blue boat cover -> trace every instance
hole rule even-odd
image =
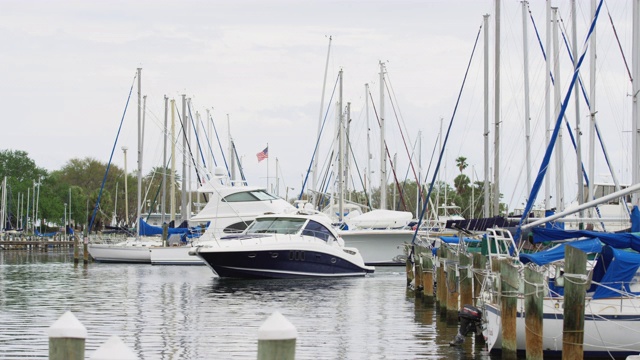
[[[638,206],[634,205],[631,212],[631,232],[640,232],[640,211],[638,208]]]
[[[589,290],[594,292],[593,299],[617,297],[621,296],[619,291],[630,293],[629,284],[640,267],[640,254],[635,252],[626,251],[614,248],[610,246],[603,246],[602,255],[598,259],[595,266],[592,279],[602,285],[593,284]]]
[[[587,238],[599,238],[603,243],[616,248],[630,248],[637,251],[640,251],[640,233],[611,233],[583,230],[559,230],[539,228],[533,228],[532,231],[534,235],[533,243],[539,243],[549,241],[556,241],[586,237]]]
[[[458,244],[460,239],[456,236],[440,236],[439,238],[444,242],[450,244]],[[463,237],[463,240],[467,243],[480,243],[481,241],[477,239],[467,237]]]
[[[603,248],[601,241],[597,238],[583,240],[573,241],[569,243],[561,243],[547,250],[534,253],[520,254],[519,258],[522,263],[525,264],[532,262],[538,265],[543,265],[563,259],[565,256],[565,246],[568,244],[587,253],[599,253]]]

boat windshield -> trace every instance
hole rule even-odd
[[[303,231],[302,235],[307,235],[316,237],[326,241],[331,240],[336,240],[331,231],[324,226],[316,221],[310,220],[309,222]]]
[[[260,190],[255,190],[253,191],[247,191],[231,194],[225,197],[222,201],[229,202],[239,202],[260,201],[264,201],[277,199],[277,198],[264,191]]]
[[[285,234],[295,234],[300,230],[306,221],[305,219],[295,218],[279,218],[269,218],[257,219],[246,229],[246,234],[270,233]]]

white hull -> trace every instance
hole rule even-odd
[[[88,246],[89,253],[95,261],[102,262],[134,263],[151,263],[150,251],[148,245],[140,245],[136,246],[132,245],[110,244],[90,244]]]
[[[610,353],[615,356],[621,356],[640,353],[640,341],[638,335],[640,331],[640,301],[636,299],[618,299],[587,300],[585,308],[584,343],[583,348],[586,356],[606,356]],[[543,322],[543,348],[546,356],[562,352],[563,322],[563,300],[546,298],[543,304],[544,317]],[[502,348],[501,320],[499,307],[492,304],[486,304],[483,310],[486,321],[483,333],[489,350]],[[525,333],[524,304],[523,299],[518,299],[518,313],[516,321],[517,351],[525,351]]]
[[[190,251],[196,248],[190,245],[186,246],[164,247],[150,247],[150,260],[152,265],[206,265],[201,259],[196,256],[189,255],[189,251]]]
[[[414,230],[346,230],[344,231],[339,231],[339,234],[345,242],[345,246],[357,248],[361,254],[366,265],[383,266],[405,265],[406,261],[405,244],[411,244],[414,234]]]

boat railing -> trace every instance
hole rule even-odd
[[[490,268],[492,268],[492,262],[495,260],[510,258],[508,259],[519,259],[519,252],[511,233],[509,230],[500,228],[491,228],[486,230],[487,250]]]

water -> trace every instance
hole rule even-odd
[[[297,329],[296,359],[490,359],[471,335],[460,348],[448,346],[457,331],[456,327],[446,325],[431,306],[426,306],[406,290],[404,267],[378,268],[375,274],[366,278],[311,280],[229,280],[216,278],[206,266],[163,266],[95,263],[74,266],[71,252],[0,251],[0,358],[48,358],[48,339],[46,331],[65,311],[70,310],[87,329],[86,354],[87,358],[112,335],[117,335],[142,359],[257,359],[257,330],[274,311],[280,311]]]

